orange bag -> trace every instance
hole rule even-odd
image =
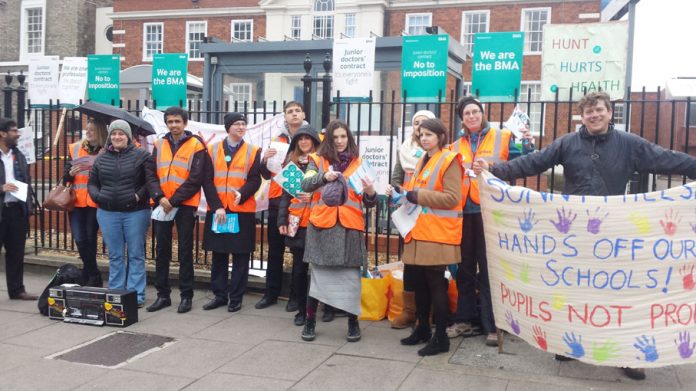
[[[451,314],[456,314],[457,308],[458,294],[456,282],[456,279],[452,278],[449,282],[448,289],[449,302],[449,306]]]
[[[392,279],[390,274],[386,274],[383,278],[361,278],[361,314],[359,317],[360,320],[367,320],[378,321],[384,319],[388,308],[390,291],[389,291]]]
[[[402,313],[403,309],[403,279],[397,279],[392,277],[391,283],[389,307],[387,316],[390,321],[392,321]]]

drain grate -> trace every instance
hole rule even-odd
[[[166,344],[172,342],[174,338],[148,334],[143,334],[121,331],[117,331],[90,342],[53,355],[47,358],[58,359],[73,362],[106,367],[117,367],[131,361],[139,356],[143,356],[148,353],[162,347]]]

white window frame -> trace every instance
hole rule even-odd
[[[355,38],[357,33],[357,14],[355,13],[346,13],[345,15],[344,30],[344,35],[347,37],[351,38]],[[353,18],[352,19],[352,24],[349,24],[349,17]],[[352,29],[352,33],[350,35],[348,29]]]
[[[234,82],[229,84],[229,86],[231,93],[228,97],[231,110],[234,106],[233,105],[235,101],[238,102],[238,107],[243,107],[245,101],[247,103],[247,107],[251,107],[253,103],[253,87],[252,83],[236,83]],[[244,89],[248,89],[248,92],[242,92],[247,95],[247,99],[235,99],[238,93],[234,91],[236,87],[243,87]]]
[[[312,20],[311,31],[312,37],[319,37],[323,39],[333,39],[336,33],[335,12],[335,0],[330,0],[326,1],[327,5],[327,9],[317,10],[317,1],[324,1],[322,0],[312,0]],[[319,29],[320,34],[317,34],[316,25],[318,21],[321,25]]]
[[[552,10],[551,7],[538,7],[536,8],[524,8],[521,10],[520,21],[520,31],[524,32],[524,55],[537,55],[542,53],[543,45],[543,25],[541,30],[542,38],[539,49],[540,50],[536,51],[528,50],[527,48],[529,36],[528,32],[525,28],[525,16],[528,12],[545,11],[547,14],[547,20],[546,24],[551,24],[552,22],[551,18],[552,14]]]
[[[190,29],[191,25],[203,25],[203,37],[207,36],[207,21],[186,21],[186,52],[188,55],[188,61],[203,61],[204,57],[201,52],[200,57],[191,57],[190,36],[191,31]],[[203,42],[201,39],[201,43]],[[200,53],[200,47],[199,50]]]
[[[254,36],[254,19],[236,19],[231,21],[231,42],[253,42]],[[249,34],[249,39],[243,39],[235,37],[235,25],[243,23],[249,23],[250,27]]]
[[[626,102],[616,102],[612,105],[613,121],[616,124],[621,124],[625,125],[627,117],[626,108]]]
[[[467,32],[466,16],[476,14],[485,14],[486,16],[485,31],[477,31],[480,32],[484,32],[486,33],[490,31],[490,10],[470,10],[468,11],[463,11],[462,13],[461,34],[460,41],[462,45],[469,54],[473,53],[472,49],[473,47],[474,37],[475,33],[471,33]],[[471,43],[468,42],[468,37],[471,36]]]
[[[152,23],[143,23],[143,41],[142,53],[144,62],[153,62],[153,56],[148,57],[147,54],[148,53],[147,46],[147,28],[151,26],[158,26],[161,30],[161,42],[160,40],[161,47],[161,51],[157,53],[151,53],[154,54],[164,53],[164,23],[160,22],[156,22]]]
[[[294,39],[299,40],[301,39],[302,23],[302,19],[301,15],[291,15],[290,28],[290,32],[289,36]],[[297,21],[297,25],[295,25],[295,21]],[[296,36],[295,34],[296,31]]]
[[[409,13],[405,15],[405,22],[404,27],[405,25],[404,31],[410,35],[422,35],[427,34],[424,27],[428,27],[432,26],[432,13]],[[411,26],[409,22],[411,17],[423,17],[421,16],[426,16],[429,20],[427,24],[423,27],[423,32],[421,33],[412,33],[410,30],[412,26]]]
[[[19,60],[23,62],[31,58],[44,56],[46,48],[46,0],[24,0],[21,2],[20,25],[20,47]],[[41,51],[37,53],[28,53],[28,41],[27,32],[28,25],[27,14],[27,10],[39,8],[42,10],[41,21],[42,25],[41,38]]]
[[[541,100],[541,80],[526,80],[521,82],[520,88],[520,92],[518,100],[518,105],[522,110],[526,111],[528,106],[527,101],[527,90],[529,86],[536,86],[538,90],[538,95],[535,99],[534,94],[532,94],[532,102],[537,102],[531,104],[531,108],[539,107],[539,116],[542,112],[541,108],[544,104]],[[543,110],[541,121],[537,118],[533,118],[532,114],[528,113],[530,120],[530,130],[533,135],[542,137],[545,132],[545,126],[546,110]],[[537,129],[540,123],[541,123],[541,129]]]

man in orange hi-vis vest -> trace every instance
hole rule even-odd
[[[164,114],[164,120],[169,130],[165,136],[155,142],[147,171],[149,193],[155,203],[161,207],[166,214],[174,208],[178,208],[173,221],[154,221],[156,240],[156,279],[155,284],[158,294],[157,300],[147,308],[150,313],[171,305],[170,295],[171,291],[168,280],[170,263],[172,259],[172,227],[176,224],[178,242],[179,284],[181,300],[177,313],[185,313],[191,310],[193,291],[193,231],[197,220],[196,213],[200,200],[202,183],[206,166],[206,147],[202,139],[185,130],[188,120],[188,113],[180,107],[169,107]]]

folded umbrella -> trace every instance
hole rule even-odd
[[[76,106],[75,110],[91,117],[103,120],[107,124],[116,119],[120,119],[124,120],[130,124],[136,133],[146,136],[156,133],[152,125],[146,121],[129,112],[124,109],[113,106],[90,101],[89,101],[77,107]]]

